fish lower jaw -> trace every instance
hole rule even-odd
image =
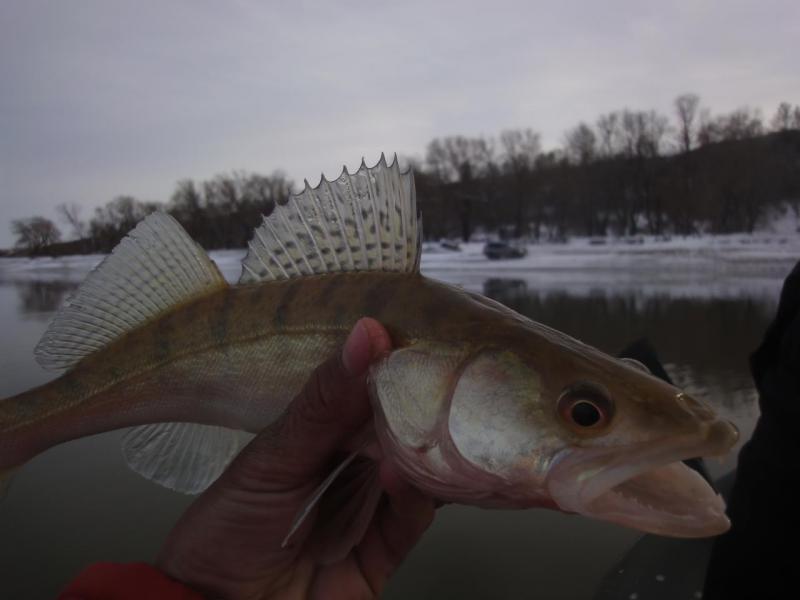
[[[725,513],[725,503],[721,496],[715,493],[699,474],[682,463],[672,463],[627,480],[602,493],[586,504],[581,514],[613,522],[650,533],[672,537],[708,537],[722,534],[730,528],[730,522]]]
[[[628,464],[623,454],[603,459],[601,452],[590,460],[566,457],[554,467],[548,478],[548,490],[560,510],[614,523],[646,532],[665,536],[691,538],[719,535],[729,529],[730,523],[725,513],[725,502],[699,474],[680,461],[702,453],[676,451],[667,456],[662,452],[647,458],[642,456],[640,464]]]

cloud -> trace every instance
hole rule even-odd
[[[204,178],[233,169],[267,171],[282,167],[296,180],[316,180],[321,171],[337,174],[344,161],[354,167],[363,156],[374,161],[381,151],[421,155],[431,137],[456,133],[493,134],[507,127],[528,126],[542,132],[546,146],[560,144],[562,132],[580,120],[593,120],[600,113],[626,106],[669,111],[672,97],[687,90],[699,93],[705,104],[720,112],[746,104],[761,107],[768,116],[782,99],[800,103],[800,83],[794,49],[800,34],[800,5],[795,2],[663,2],[656,9],[631,0],[600,3],[469,2],[293,2],[175,2],[144,8],[140,2],[45,3],[20,1],[3,2],[0,15],[0,247],[11,244],[9,220],[36,214],[54,216],[53,206],[63,201],[97,206],[124,192],[145,199],[166,200],[180,177]]]

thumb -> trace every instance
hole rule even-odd
[[[234,462],[229,470],[231,474],[254,475],[261,485],[285,489],[310,483],[323,470],[329,468],[331,458],[349,438],[359,431],[371,414],[365,375],[370,364],[391,349],[390,335],[381,324],[373,319],[363,318],[357,322],[347,339],[341,353],[325,362],[316,369],[299,395],[292,401],[283,417],[256,437]]]

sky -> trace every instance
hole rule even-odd
[[[716,115],[744,106],[759,108],[768,121],[781,100],[800,105],[800,4],[797,0],[587,1],[398,2],[116,1],[1,0],[0,5],[0,247],[12,246],[11,220],[40,215],[56,220],[55,205],[79,202],[87,219],[95,208],[124,193],[145,200],[167,201],[179,179],[205,179],[234,170],[268,173],[281,168],[299,185],[305,177],[314,185],[322,172],[334,178],[346,166],[376,162],[381,153],[422,157],[431,138],[452,135],[494,135],[507,128],[531,128],[541,133],[545,149],[560,146],[566,129],[618,108],[655,109],[671,116],[674,97],[692,91]]]

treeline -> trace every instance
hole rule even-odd
[[[752,232],[771,209],[788,205],[800,212],[800,107],[783,102],[767,123],[757,111],[746,108],[715,116],[701,106],[698,96],[689,94],[676,98],[672,117],[653,111],[620,110],[599,116],[594,123],[581,122],[564,134],[561,148],[543,151],[539,134],[530,129],[506,130],[496,136],[436,138],[428,144],[424,159],[407,159],[415,171],[419,206],[424,214],[426,238],[459,237],[466,240],[479,231],[507,237],[559,240],[572,235],[617,235]],[[20,247],[30,253],[99,252],[109,251],[143,216],[160,206],[177,218],[194,238],[206,248],[244,247],[264,214],[289,197],[294,184],[278,170],[269,176],[236,172],[197,183],[191,180],[179,181],[171,198],[164,205],[122,196],[97,209],[88,222],[81,219],[79,206],[58,206],[60,220],[69,226],[76,241],[58,244],[60,232],[53,222],[41,217],[12,223]]]
[[[425,216],[426,235],[437,237],[458,234],[464,241],[480,229],[516,237],[563,239],[570,235],[614,235],[752,232],[771,209],[789,206],[800,212],[800,107],[782,103],[768,125],[757,112],[746,108],[713,117],[694,94],[677,97],[673,121],[655,111],[620,110],[600,116],[593,124],[580,123],[565,133],[561,149],[542,152],[538,134],[531,130],[504,131],[497,137],[447,137],[430,142],[416,185]]]
[[[269,176],[242,172],[219,175],[210,180],[197,183],[190,179],[180,180],[167,203],[141,201],[131,196],[119,196],[96,210],[88,222],[81,218],[81,207],[76,204],[62,204],[57,206],[58,219],[70,228],[74,241],[60,242],[61,232],[52,221],[39,217],[12,222],[12,229],[17,237],[17,250],[30,255],[92,253],[108,252],[141,220],[150,213],[158,209],[166,210],[182,224],[196,241],[206,248],[244,248],[264,214],[269,214],[277,203],[287,202],[292,189],[292,183],[282,172],[277,171]]]
[[[196,241],[206,248],[237,248],[246,246],[252,234],[253,229],[259,225],[263,215],[271,212],[276,203],[286,202],[291,192],[292,184],[282,172],[278,171],[269,176],[239,172],[217,176],[212,179],[198,184],[189,179],[179,181],[166,207],[155,203],[143,203],[131,197],[121,197],[98,209],[89,224],[89,238],[97,250],[109,250],[137,223],[149,213],[160,207],[165,209],[179,221]]]

